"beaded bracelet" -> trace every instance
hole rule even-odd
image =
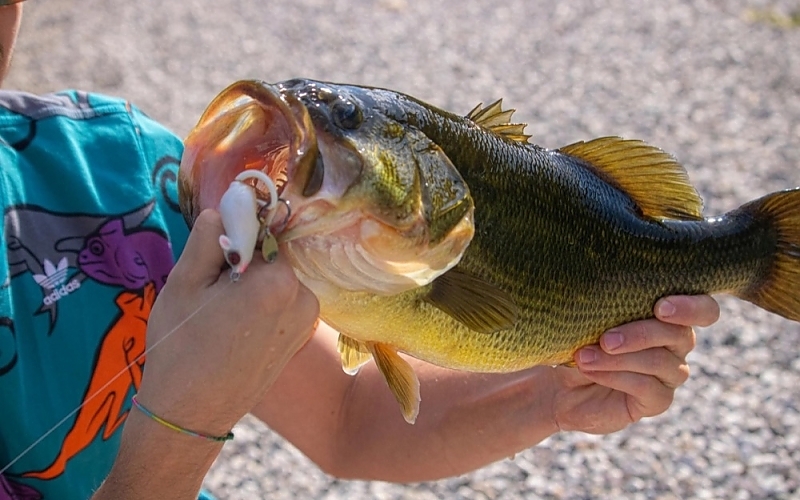
[[[208,440],[213,441],[222,442],[234,439],[234,434],[229,431],[225,436],[213,436],[189,430],[167,421],[160,417],[159,417],[143,406],[137,399],[137,394],[132,397],[132,404],[141,411],[145,415],[168,428],[183,434]]]

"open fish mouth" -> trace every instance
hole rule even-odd
[[[180,208],[190,227],[203,209],[220,209],[220,201],[233,182],[240,179],[255,189],[257,200],[275,207],[279,200],[289,209],[285,217],[259,214],[257,223],[270,225],[266,232],[248,227],[243,234],[272,235],[302,281],[318,294],[328,285],[344,290],[392,294],[428,284],[457,263],[474,233],[472,216],[473,206],[467,187],[447,157],[419,131],[409,129],[345,91],[337,93],[326,85],[306,80],[291,80],[275,84],[249,80],[231,84],[212,101],[184,143],[178,182]],[[272,200],[265,182],[239,174],[253,170],[267,175],[277,189],[278,200]]]
[[[247,80],[234,83],[221,92],[210,104],[184,142],[185,149],[181,162],[178,185],[180,209],[190,226],[202,210],[209,208],[216,209],[224,192],[239,173],[249,169],[260,170],[272,179],[280,196],[289,185],[296,186],[302,192],[314,187],[316,175],[321,175],[321,166],[314,129],[306,107],[296,98],[263,81]],[[248,182],[256,189],[257,197],[269,203],[269,190],[259,181],[249,178]]]

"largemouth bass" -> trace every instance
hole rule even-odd
[[[236,82],[213,101],[187,139],[179,177],[181,209],[190,224],[203,208],[215,208],[229,182],[243,169],[260,169],[273,179],[292,212],[281,228],[275,228],[281,251],[288,255],[299,279],[319,297],[322,319],[340,332],[339,347],[344,370],[352,374],[373,358],[411,424],[419,410],[419,382],[400,352],[447,368],[483,372],[510,372],[541,364],[570,364],[577,349],[596,342],[605,330],[623,323],[651,317],[654,303],[665,295],[728,293],[789,319],[800,321],[800,187],[771,194],[718,217],[703,218],[701,200],[683,168],[670,154],[639,141],[605,137],[550,150],[530,143],[523,124],[510,123],[512,110],[502,110],[500,101],[460,117],[395,91],[294,79],[274,85],[253,81]],[[263,186],[252,184],[265,197]]]

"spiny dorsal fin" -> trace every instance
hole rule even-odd
[[[524,134],[524,129],[527,125],[523,123],[513,124],[509,122],[515,110],[514,109],[502,110],[502,99],[499,99],[485,108],[480,103],[468,113],[466,117],[475,123],[497,134],[512,140],[520,142],[527,142],[531,136]]]
[[[368,347],[362,342],[358,341],[340,333],[338,338],[337,349],[340,354],[343,371],[349,375],[355,375],[361,367],[369,361],[372,357]]]
[[[369,342],[367,345],[379,369],[400,406],[404,419],[410,424],[414,423],[419,412],[420,394],[420,386],[418,378],[410,364],[399,356],[394,348],[386,344]]]
[[[510,295],[504,291],[478,278],[468,274],[456,267],[448,271],[436,279],[432,284],[431,290],[424,299],[474,331],[481,333],[490,333],[512,327],[516,322],[518,314],[518,309]]]
[[[585,142],[579,142],[560,148],[560,152],[584,160],[597,170],[601,177],[629,195],[641,210],[644,216],[652,218],[670,218],[682,220],[702,220],[702,200],[690,182],[686,171],[673,157],[662,150],[638,140],[627,140],[617,137],[604,137]]]

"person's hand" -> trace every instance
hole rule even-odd
[[[589,346],[578,351],[575,356],[576,368],[559,367],[555,368],[556,390],[553,403],[555,424],[562,430],[574,430],[597,434],[604,434],[620,430],[644,417],[657,415],[665,411],[672,403],[675,389],[688,379],[689,369],[685,358],[695,345],[695,336],[692,326],[709,326],[719,318],[719,305],[710,296],[675,296],[660,300],[655,307],[656,318],[630,323],[608,331],[601,337],[599,345]]]
[[[189,429],[222,436],[263,397],[287,362],[312,334],[319,307],[315,296],[298,281],[286,260],[279,255],[275,263],[267,264],[258,256],[237,282],[231,282],[229,270],[223,270],[224,258],[218,240],[223,228],[219,214],[208,209],[197,218],[184,251],[155,303],[148,324],[147,347],[170,335],[147,354],[143,379],[139,392],[139,402],[158,416]]]

